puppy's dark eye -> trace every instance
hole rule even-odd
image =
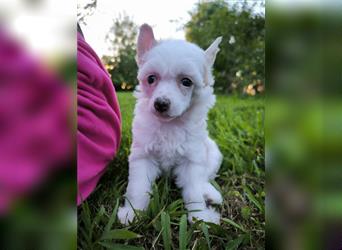
[[[156,75],[149,75],[147,79],[147,81],[149,84],[153,84],[157,79]]]
[[[183,78],[181,81],[182,85],[188,87],[192,86],[193,82],[188,78]]]

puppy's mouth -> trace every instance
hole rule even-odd
[[[166,113],[164,113],[152,112],[156,118],[160,121],[165,122],[169,122],[175,119],[176,118],[178,117],[176,116],[171,116]]]

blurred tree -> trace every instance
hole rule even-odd
[[[254,95],[259,92],[263,92],[264,88],[264,56],[265,44],[264,40],[265,36],[265,20],[264,16],[253,12],[254,7],[247,3],[247,1],[241,2],[231,5],[223,0],[216,0],[212,1],[200,1],[192,12],[190,12],[191,20],[185,24],[186,37],[188,41],[194,42],[205,50],[217,36],[222,36],[223,40],[220,46],[220,51],[215,62],[214,73],[216,80],[215,87],[215,91],[228,93],[235,92],[239,93],[243,92],[250,95]]]
[[[86,25],[86,21],[87,17],[91,16],[95,12],[97,5],[97,0],[88,0],[90,1],[84,4],[79,3],[81,2],[77,2],[77,20],[78,22],[83,24]]]
[[[101,58],[111,76],[113,82],[117,90],[132,90],[137,83],[136,75],[137,73],[137,67],[135,59],[136,50],[136,46],[137,26],[127,15],[123,14],[113,21],[113,24],[108,33],[106,37],[106,40],[109,45],[111,55],[106,55]]]

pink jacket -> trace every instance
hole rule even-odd
[[[95,188],[98,181],[104,172],[107,165],[114,157],[119,147],[121,135],[121,119],[119,105],[113,84],[109,75],[96,54],[83,38],[78,32],[77,43],[77,62],[78,66],[77,73],[77,99],[78,103],[77,108],[78,121],[77,134],[77,176],[78,190],[77,205],[81,204],[91,193]]]

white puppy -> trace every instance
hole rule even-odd
[[[198,219],[218,224],[220,220],[220,214],[206,203],[222,204],[222,195],[208,182],[214,179],[222,161],[222,156],[215,142],[209,138],[207,128],[207,113],[216,101],[213,91],[214,80],[212,74],[212,68],[222,37],[217,38],[206,51],[191,43],[179,40],[156,41],[151,27],[144,23],[140,29],[137,46],[137,61],[139,68],[138,76],[139,84],[135,92],[137,100],[135,108],[133,124],[133,141],[129,158],[129,179],[124,206],[119,208],[118,217],[122,224],[126,224],[132,221],[134,217],[134,210],[144,210],[148,207],[151,190],[151,185],[162,172],[171,171],[176,178],[176,185],[182,189],[182,193],[186,208],[189,212],[188,218],[191,223],[194,217]]]

